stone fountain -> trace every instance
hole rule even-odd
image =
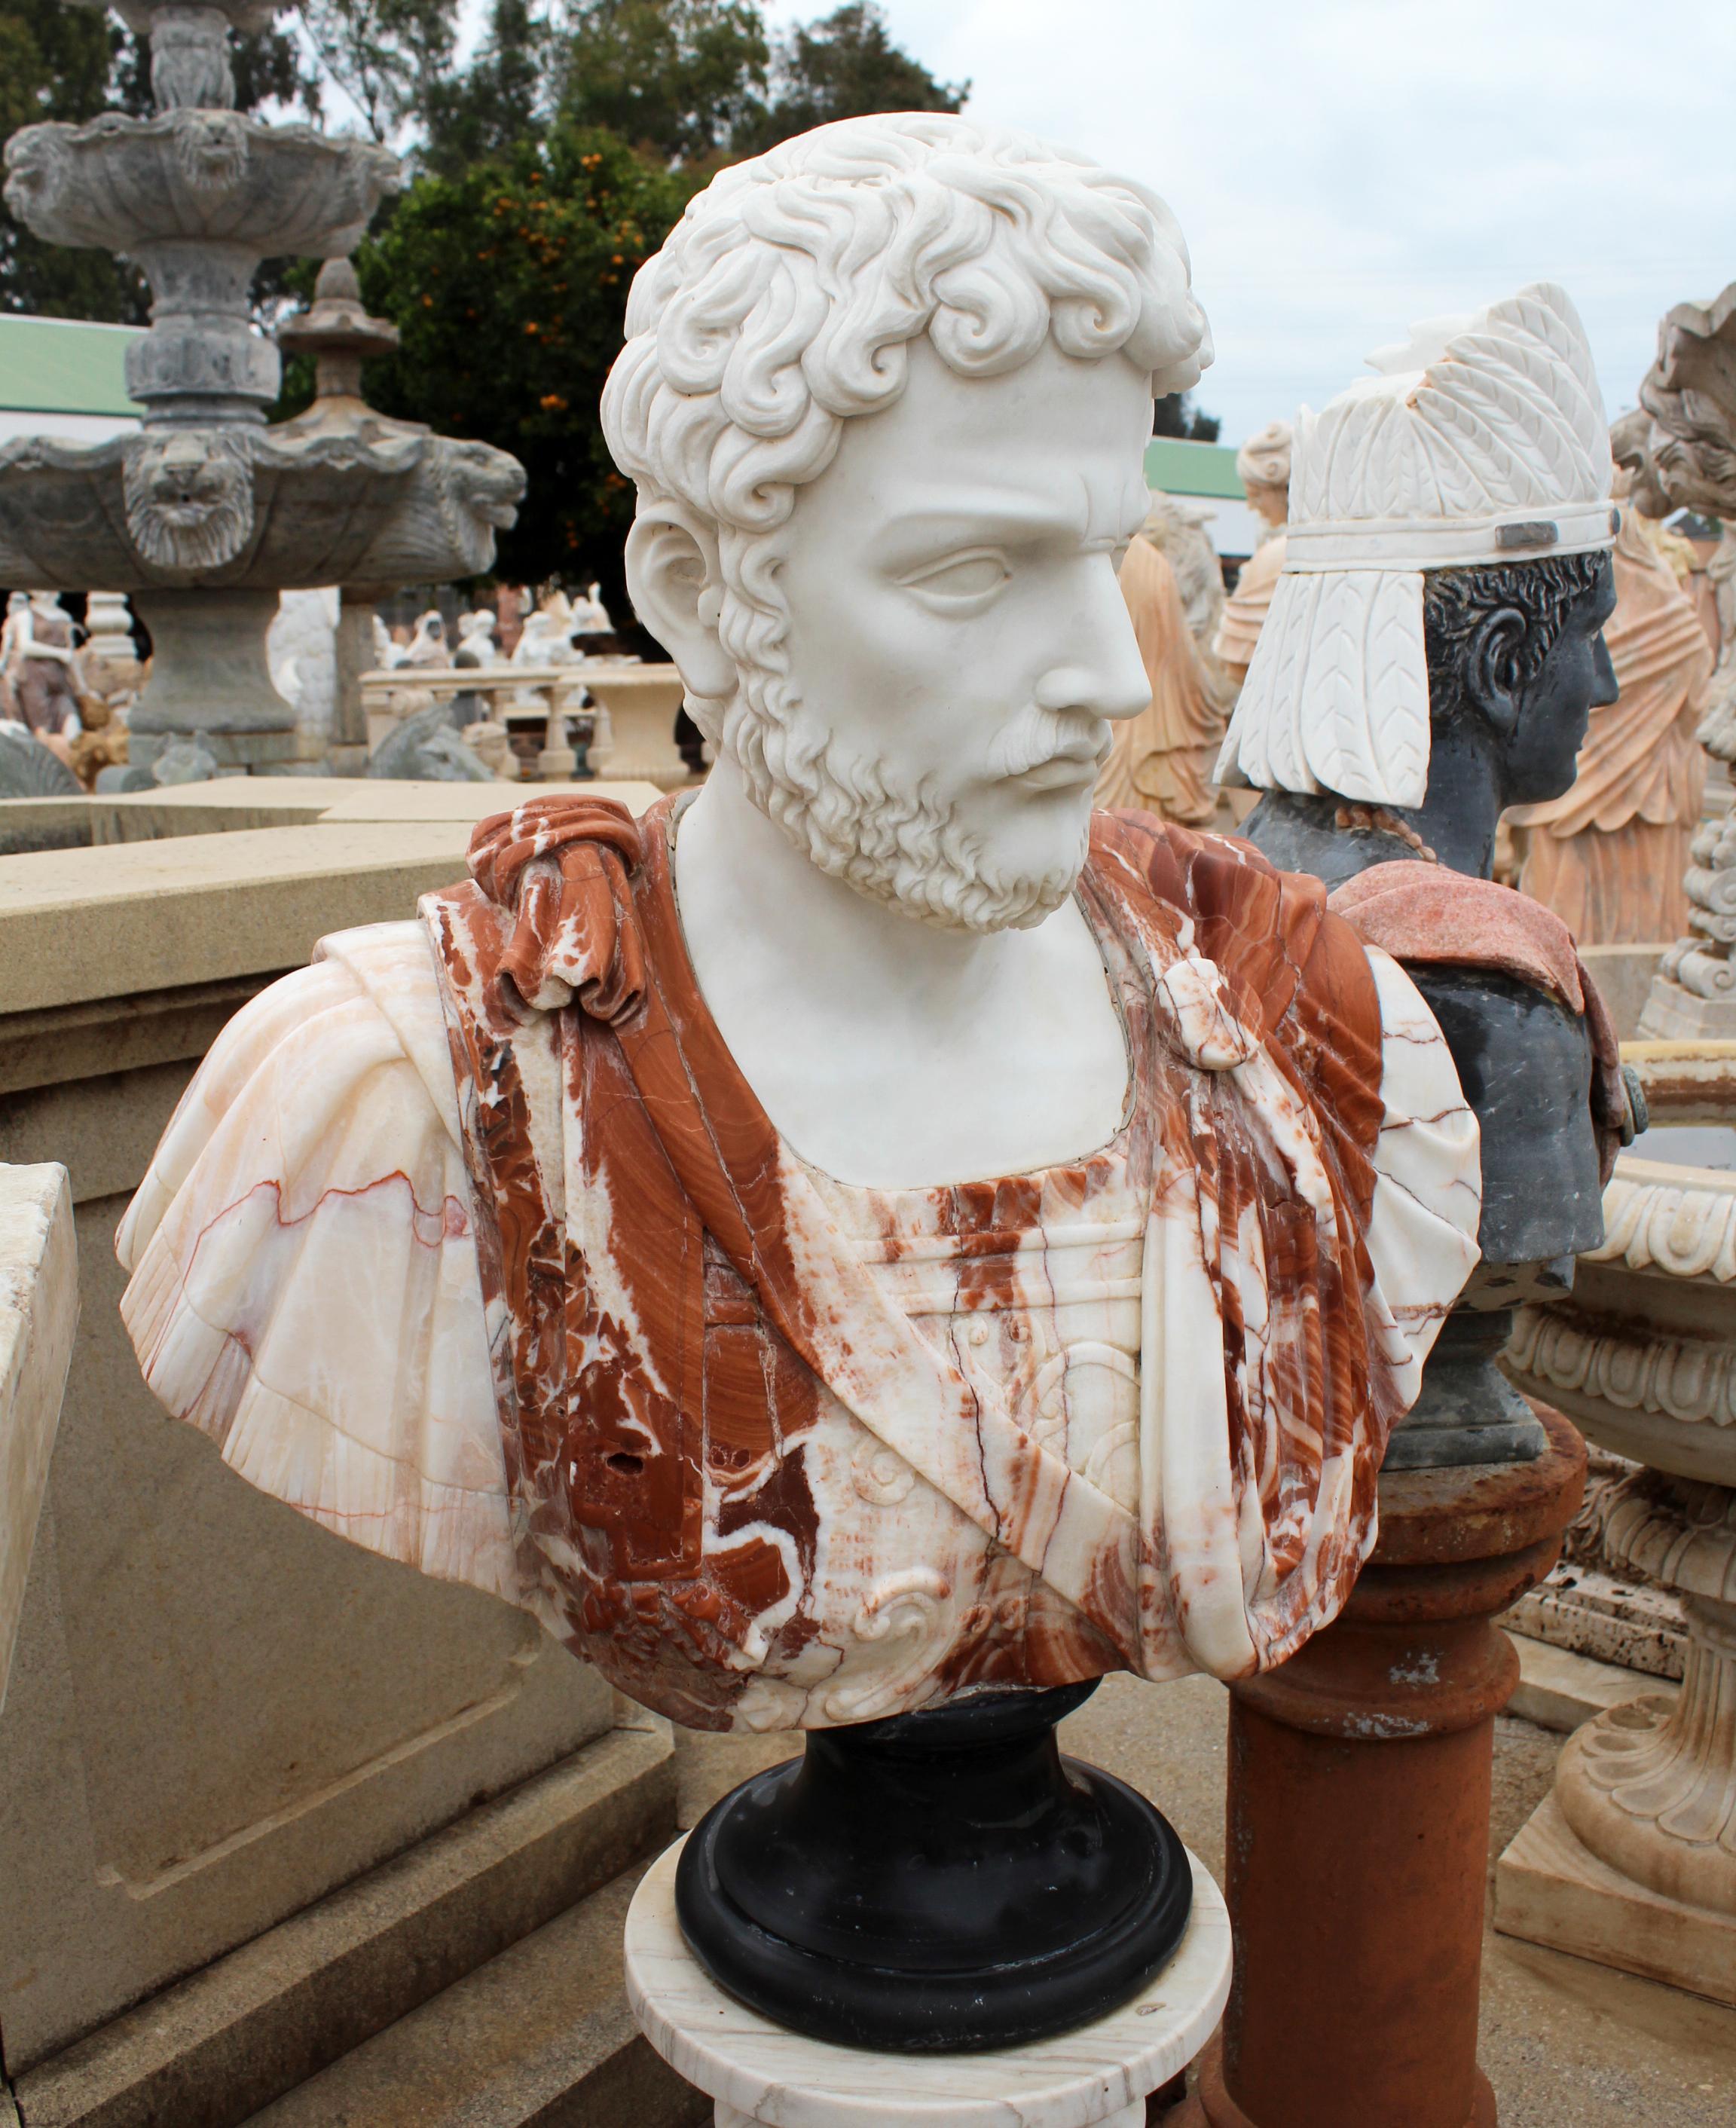
[[[92,445],[34,437],[0,446],[0,582],[74,591],[96,585],[130,592],[154,639],[153,674],[130,718],[132,760],[147,765],[173,738],[195,736],[227,772],[282,772],[296,767],[296,714],[269,680],[264,636],[283,588],[432,582],[481,572],[492,563],[496,531],[513,523],[524,474],[508,454],[373,414],[353,390],[326,393],[296,420],[268,426],[265,411],[279,394],[281,356],[250,323],[250,283],[266,256],[346,257],[400,176],[397,159],[381,146],[237,115],[227,33],[263,29],[277,10],[269,0],[188,6],[124,0],[117,12],[150,42],[156,116],[27,126],[7,144],[6,202],[46,242],[120,250],[139,263],[153,291],[151,330],[127,350],[127,389],[147,410],[140,431]]]
[[[1595,1443],[1644,1466],[1602,1493],[1596,1507],[1600,1553],[1612,1571],[1655,1583],[1679,1597],[1687,1632],[1680,1694],[1644,1693],[1583,1725],[1563,1748],[1553,1789],[1501,1860],[1496,1924],[1502,1930],[1736,2004],[1736,1043],[1640,1042],[1623,1049],[1644,1084],[1655,1126],[1619,1163],[1605,1194],[1606,1240],[1580,1260],[1572,1298],[1522,1309],[1506,1363],[1520,1388],[1568,1413]],[[1700,1165],[1691,1156],[1710,1151],[1726,1166]],[[1683,1126],[1718,1123],[1715,1135]]]

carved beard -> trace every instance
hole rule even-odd
[[[698,705],[707,729],[720,725],[716,741],[742,770],[751,798],[818,868],[869,898],[943,929],[981,933],[1035,927],[1065,901],[1077,881],[1089,846],[1089,819],[1082,819],[1078,855],[1070,864],[1036,874],[1004,872],[985,863],[981,844],[953,807],[889,773],[886,763],[849,757],[820,733],[780,676],[753,664],[738,664],[739,689],[718,720],[713,705]],[[775,685],[785,698],[776,710],[768,698]]]

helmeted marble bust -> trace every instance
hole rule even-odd
[[[600,800],[532,799],[478,831],[469,883],[426,898],[418,920],[340,933],[230,1024],[184,1099],[121,1230],[127,1323],[152,1387],[249,1479],[353,1541],[521,1603],[636,1698],[696,1727],[820,1728],[934,1706],[984,1687],[1055,1686],[1112,1670],[1236,1676],[1281,1660],[1335,1614],[1374,1538],[1376,1470],[1433,1338],[1477,1257],[1477,1133],[1430,1014],[1398,966],[1327,910],[1324,889],[1236,843],[1090,805],[1112,727],[1149,695],[1115,566],[1149,507],[1141,467],[1154,396],[1190,385],[1210,350],[1175,222],[1142,186],[1022,135],[927,113],[832,125],[719,174],[638,277],[603,411],[611,450],[639,493],[627,567],[636,610],[675,658],[717,762],[704,788],[635,820]]]
[[[1635,1122],[1612,1025],[1560,917],[1492,878],[1497,824],[1504,808],[1558,800],[1570,787],[1591,714],[1618,693],[1603,628],[1615,604],[1610,553],[1619,527],[1601,397],[1583,324],[1563,288],[1539,283],[1471,315],[1429,321],[1368,359],[1373,372],[1297,422],[1283,569],[1220,758],[1219,773],[1264,791],[1243,830],[1269,859],[1317,874],[1333,891],[1329,905],[1411,970],[1453,1052],[1482,1133],[1481,1266],[1434,1364],[1430,1388],[1392,1453],[1397,1459],[1477,1461],[1540,1451],[1544,1436],[1528,1409],[1487,1366],[1452,1386],[1456,1355],[1499,1351],[1515,1301],[1570,1285],[1575,1256],[1602,1238],[1602,1184]]]

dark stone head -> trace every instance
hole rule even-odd
[[[1473,736],[1493,753],[1503,805],[1542,802],[1561,796],[1570,787],[1592,707],[1615,701],[1619,691],[1602,631],[1615,603],[1612,563],[1607,550],[1473,568],[1430,571],[1425,577],[1424,615],[1433,742]]]

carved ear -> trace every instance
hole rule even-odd
[[[1518,659],[1530,624],[1525,615],[1513,606],[1501,606],[1485,615],[1477,624],[1468,645],[1464,694],[1501,739],[1510,737],[1517,725],[1523,692]]]
[[[738,676],[718,633],[722,589],[716,544],[709,528],[673,511],[653,510],[640,515],[629,534],[625,550],[625,572],[632,604],[643,623],[670,653],[691,695],[721,699],[734,693]]]

